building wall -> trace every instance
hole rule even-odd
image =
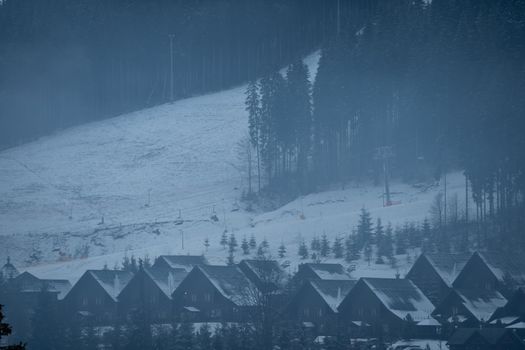
[[[130,320],[136,310],[142,309],[153,322],[161,321],[168,321],[172,318],[171,309],[171,299],[167,297],[153,281],[143,271],[139,271],[135,276],[119,295],[118,312],[119,316],[125,320]]]
[[[246,307],[238,306],[223,296],[219,292],[214,286],[198,269],[194,269],[184,280],[178,287],[172,295],[174,318],[186,317],[195,322],[236,322],[244,320],[249,317],[249,312]],[[184,307],[194,307],[200,311],[194,312],[189,311]]]
[[[86,311],[92,314],[91,321],[98,325],[104,325],[111,324],[115,319],[117,315],[117,303],[113,300],[90,274],[85,274],[75,285],[61,303],[62,305],[61,309],[65,317],[69,319],[78,318],[83,318],[78,311]]]
[[[309,284],[304,286],[285,310],[286,316],[291,318],[291,320],[299,322],[310,322],[314,323],[319,333],[323,335],[330,335],[336,333],[338,326],[338,315],[327,305],[319,294]]]
[[[400,336],[404,331],[408,323],[394,316],[389,310],[385,308],[379,300],[361,280],[356,285],[344,300],[339,309],[340,318],[347,326],[350,331],[356,330],[351,321],[361,321],[367,323],[370,327],[369,331],[376,336],[381,335],[385,337]]]
[[[454,287],[460,289],[473,289],[496,290],[502,292],[500,287],[501,287],[497,279],[491,271],[476,253],[468,262],[456,279],[453,284]]]
[[[407,275],[406,278],[411,280],[427,297],[434,305],[438,305],[449,293],[450,289],[427,259],[422,255],[413,266]]]

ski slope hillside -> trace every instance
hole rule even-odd
[[[247,133],[247,117],[244,107],[244,85],[230,90],[187,99],[103,121],[76,127],[0,153],[0,260],[9,255],[20,266],[26,266],[39,277],[69,278],[74,282],[86,268],[113,267],[124,255],[151,256],[180,253],[206,254],[213,263],[225,263],[227,253],[219,243],[222,231],[234,232],[240,244],[242,237],[254,235],[260,243],[266,237],[274,256],[282,241],[287,247],[292,270],[298,262],[296,255],[298,242],[326,233],[332,241],[336,235],[349,232],[356,223],[361,208],[365,207],[376,217],[395,224],[424,218],[434,197],[440,190],[439,183],[416,187],[399,183],[392,183],[393,198],[401,204],[385,208],[382,204],[382,187],[369,184],[353,185],[300,198],[272,212],[256,213],[239,208],[238,202],[245,180],[240,172],[237,144]],[[449,194],[463,193],[464,177],[455,172],[448,177]],[[387,267],[363,266],[356,274],[393,274]],[[312,77],[316,76],[318,53],[306,58]],[[210,244],[206,252],[203,242],[207,237]]]

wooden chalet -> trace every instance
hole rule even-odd
[[[449,339],[447,343],[450,350],[521,350],[525,349],[525,344],[514,332],[508,329],[500,328],[460,328],[455,331]]]
[[[344,268],[341,264],[325,263],[304,263],[299,265],[298,270],[294,277],[294,280],[298,285],[302,285],[305,281],[312,280],[351,280],[350,275],[346,272]]]
[[[436,308],[433,313],[433,316],[442,322],[455,325],[460,325],[463,327],[474,327],[489,321],[496,310],[506,304],[507,300],[497,290],[469,289],[454,289],[449,294]]]
[[[512,255],[493,253],[482,253],[476,252],[471,257],[453,283],[453,287],[457,289],[474,289],[497,290],[506,297],[510,297],[515,289],[520,286],[525,286],[525,257],[516,255]]]
[[[255,307],[259,302],[258,298],[259,294],[256,285],[248,279],[238,266],[221,266],[204,265],[194,267],[191,271],[175,290],[172,295],[174,307],[174,314],[183,319],[196,322],[238,322],[248,320]]]
[[[423,336],[417,331],[428,333],[429,324],[435,324],[431,328],[436,338],[439,334],[438,323],[433,320],[431,314],[434,309],[434,305],[413,282],[407,279],[373,278],[361,278],[342,301],[338,309],[341,321],[346,325],[351,333],[359,326],[369,325],[370,332],[376,336],[380,335],[384,337],[410,336],[414,337]],[[429,333],[423,335],[429,337]]]
[[[31,324],[31,319],[39,303],[40,298],[43,292],[48,296],[53,303],[57,303],[64,298],[64,297],[71,288],[70,282],[66,280],[45,279],[41,279],[28,272],[23,273],[14,278],[9,280],[5,288],[4,294],[5,298],[2,302],[5,306],[5,311],[9,320],[16,332],[15,339],[19,334],[22,338],[29,333]]]
[[[122,290],[118,296],[118,308],[119,314],[123,319],[130,320],[134,317],[148,317],[151,322],[163,322],[171,320],[172,302],[171,295],[181,282],[189,273],[183,269],[175,269],[159,267],[155,268],[143,268],[139,270]]]
[[[208,265],[206,258],[202,255],[160,255],[155,261],[152,267],[155,268],[183,269],[190,272],[194,266]]]
[[[293,321],[302,323],[303,327],[314,327],[317,334],[328,335],[336,335],[338,324],[338,307],[342,301],[358,281],[350,280],[312,280],[305,282],[285,308],[283,313],[285,317],[289,318]]]
[[[280,289],[286,278],[286,275],[277,261],[273,260],[250,260],[246,259],[241,261],[238,265],[241,270],[251,282],[255,284],[260,290],[269,291],[276,291]]]
[[[117,316],[117,309],[118,297],[120,293],[133,277],[133,273],[128,271],[112,270],[87,270],[67,294],[62,301],[62,309],[64,314],[67,319],[76,319],[80,321],[84,321],[91,322],[98,325],[104,325],[113,323]]]
[[[406,278],[411,280],[427,297],[434,305],[438,305],[449,293],[455,279],[468,261],[470,255],[464,254],[423,253],[419,256],[406,276]]]
[[[508,300],[504,306],[498,308],[493,314],[489,322],[492,325],[499,327],[507,327],[515,329],[520,329],[520,333],[525,332],[521,329],[525,329],[525,290],[522,288],[518,288]]]

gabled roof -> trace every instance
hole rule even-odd
[[[19,275],[19,271],[16,268],[11,262],[9,257],[7,257],[7,260],[0,270],[0,278],[9,279],[15,278]]]
[[[399,318],[405,320],[409,314],[414,321],[418,321],[429,318],[435,307],[422,292],[418,287],[413,284],[410,280],[406,279],[374,278],[362,278],[363,281],[387,309]]]
[[[56,279],[40,279],[30,273],[26,271],[14,278],[12,282],[19,292],[26,293],[34,293],[39,292],[44,290],[51,293],[56,293],[59,300],[63,299],[63,298],[71,288],[71,284],[68,280]]]
[[[477,321],[488,321],[497,309],[504,306],[508,301],[497,291],[485,290],[469,290],[464,289],[455,291],[462,300],[463,304],[470,313],[475,317]]]
[[[303,268],[308,268],[315,273],[318,278],[322,280],[351,280],[350,276],[346,272],[341,264],[325,263],[307,263],[300,265]]]
[[[456,254],[434,253],[424,253],[422,256],[426,257],[428,262],[432,265],[443,281],[450,287],[457,276],[461,271],[466,264],[472,254]]]
[[[258,288],[245,276],[238,266],[230,266],[203,265],[194,267],[202,272],[210,282],[211,282],[221,295],[235,304],[241,306],[252,306],[256,304],[255,296]]]
[[[174,268],[180,268],[184,269],[189,272],[194,266],[205,265],[208,263],[206,259],[203,255],[160,255],[153,266],[157,268],[157,261],[161,260],[165,262],[169,267]]]
[[[491,323],[496,324],[498,320],[504,324],[511,324],[510,319],[513,322],[517,320],[525,319],[525,293],[524,289],[520,287],[509,297],[507,303],[503,307],[499,307],[493,314],[491,318]]]
[[[133,277],[133,273],[128,271],[114,270],[89,270],[85,273],[91,275],[94,279],[114,301],[117,301],[117,298],[120,293]]]
[[[187,270],[181,269],[157,268],[145,268],[144,272],[159,288],[167,297],[171,299],[171,296],[174,291],[182,281],[188,274]]]
[[[312,286],[323,299],[333,312],[337,313],[339,305],[354,286],[358,282],[354,280],[317,280],[307,282]]]
[[[491,271],[500,282],[504,282],[506,276],[510,277],[518,284],[525,285],[525,257],[521,254],[507,254],[488,252],[481,253],[476,253],[485,263]]]
[[[244,264],[248,267],[253,271],[259,280],[264,281],[268,279],[268,276],[280,276],[283,272],[278,262],[274,260],[265,260],[249,259],[245,259],[240,262],[240,264]]]

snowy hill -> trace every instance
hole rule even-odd
[[[364,206],[376,217],[381,217],[384,222],[401,223],[407,220],[420,220],[426,216],[431,202],[440,189],[435,183],[421,188],[393,182],[394,199],[402,204],[384,208],[382,204],[382,187],[369,184],[350,185],[345,188],[308,195],[271,212],[254,214],[238,208],[238,202],[245,180],[239,171],[237,144],[247,133],[247,117],[244,107],[244,85],[230,90],[189,99],[70,129],[0,153],[0,233],[2,241],[0,260],[10,254],[19,265],[39,261],[29,269],[40,277],[57,277],[75,279],[87,268],[100,268],[106,263],[110,268],[126,254],[154,256],[171,253],[204,253],[204,238],[209,238],[211,244],[207,253],[210,261],[220,263],[225,261],[226,253],[219,244],[221,234],[225,229],[236,234],[238,240],[253,235],[260,241],[266,237],[274,254],[282,241],[287,247],[293,269],[297,262],[296,254],[298,241],[325,233],[332,239],[339,234],[349,232],[356,223],[360,209]],[[464,177],[456,172],[448,177],[448,193],[463,193]],[[394,274],[385,266],[365,266],[355,274]],[[314,54],[306,58],[311,74],[315,76],[319,54]],[[217,214],[218,221],[210,220],[213,214]]]

